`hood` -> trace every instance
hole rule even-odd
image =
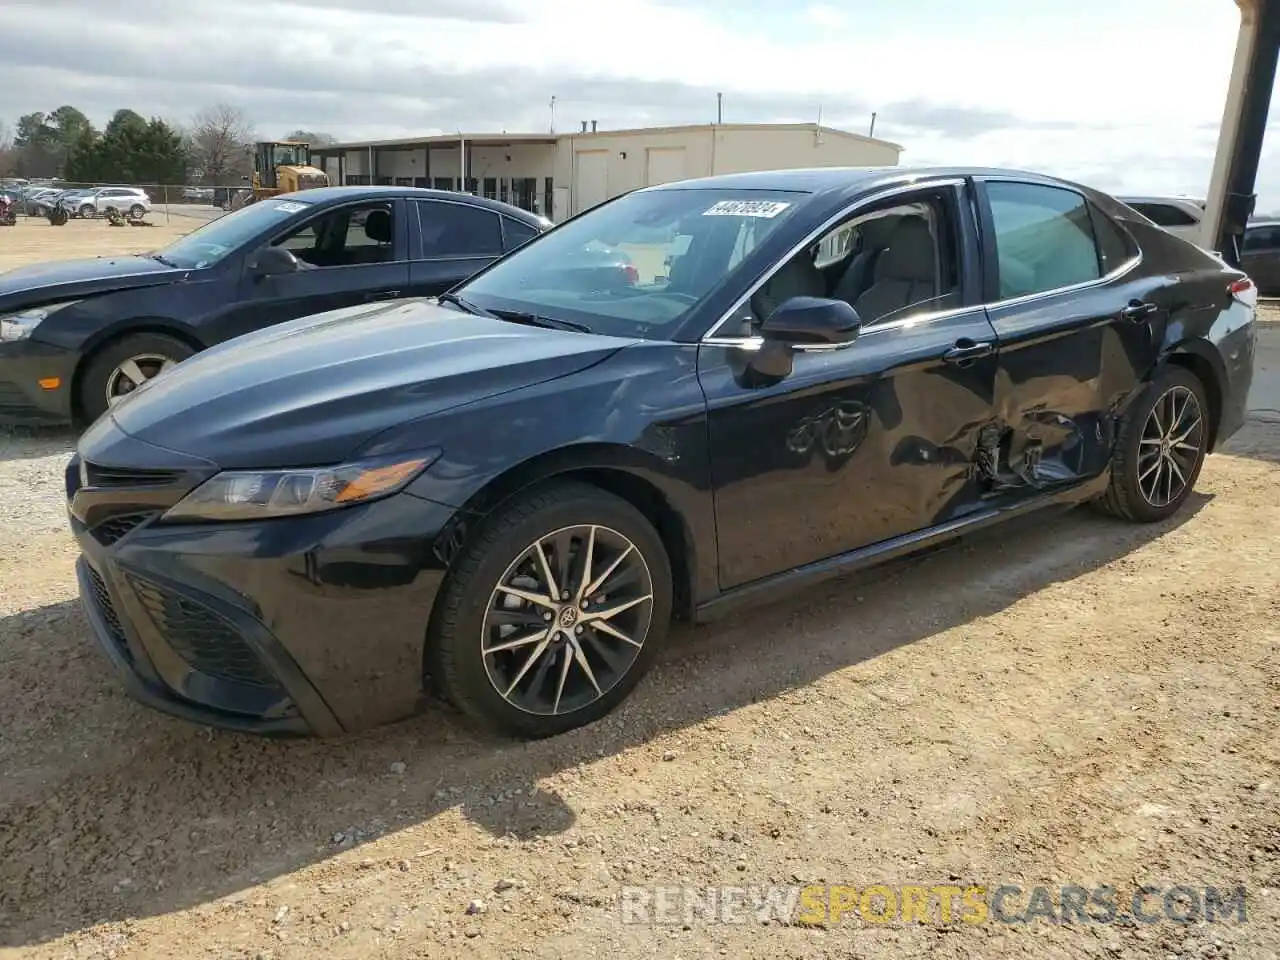
[[[130,288],[161,285],[184,277],[188,271],[170,267],[148,256],[132,255],[40,263],[18,268],[0,273],[0,311]]]
[[[150,444],[211,460],[223,468],[292,467],[342,462],[362,443],[385,429],[487,397],[563,377],[592,366],[632,340],[531,327],[465,314],[422,299],[343,309],[281,324],[202,352],[155,379],[109,412],[120,429]]]

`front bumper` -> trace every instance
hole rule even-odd
[[[28,339],[0,343],[0,425],[65,425],[72,421],[72,380],[80,354],[38,341]],[[51,388],[42,387],[41,382],[56,379],[58,386]]]
[[[429,618],[449,554],[435,545],[452,542],[455,510],[406,494],[328,514],[251,523],[168,525],[156,523],[159,510],[146,511],[117,491],[107,510],[91,502],[103,489],[79,486],[79,456],[68,467],[71,527],[83,551],[77,567],[81,598],[99,644],[130,694],[151,707],[200,723],[257,734],[330,736],[405,717],[424,703],[423,652]]]

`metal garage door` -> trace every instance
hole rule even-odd
[[[647,152],[646,185],[653,185],[686,179],[685,150],[682,146],[676,148],[649,148]]]
[[[575,155],[574,194],[574,212],[578,213],[588,209],[608,199],[607,180],[608,151],[581,151]]]

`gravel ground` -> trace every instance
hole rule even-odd
[[[477,738],[442,709],[374,733],[330,742],[274,742],[211,731],[154,714],[128,700],[105,670],[74,598],[73,547],[62,520],[61,472],[72,442],[66,434],[8,435],[0,451],[0,956],[61,958],[566,957],[1211,957],[1268,958],[1280,951],[1280,505],[1280,425],[1263,412],[1205,467],[1195,498],[1177,520],[1150,528],[1125,525],[1082,510],[1022,522],[932,555],[829,584],[705,629],[678,631],[653,674],[621,711],[588,729],[532,745]],[[839,923],[623,924],[616,898],[627,885],[805,883],[1116,886],[1126,901],[1135,885],[1247,887],[1247,923],[873,923],[857,917]],[[1270,327],[1265,374],[1280,355],[1280,327]]]

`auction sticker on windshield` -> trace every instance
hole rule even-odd
[[[767,218],[774,218],[792,205],[788,202],[753,200],[727,200],[718,202],[706,210],[702,215],[707,216],[733,216]]]
[[[275,209],[284,213],[295,213],[303,210],[307,208],[308,204],[294,201],[283,201],[275,204]]]

